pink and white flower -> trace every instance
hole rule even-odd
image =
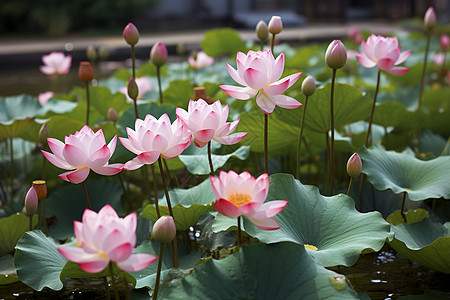
[[[147,92],[153,91],[154,89],[149,78],[144,76],[145,77],[140,77],[135,79],[135,81],[138,87],[138,95],[137,100],[142,100],[144,96]],[[133,101],[128,95],[128,89],[127,87],[123,87],[119,89],[119,92],[125,95],[126,95],[127,101],[129,102],[133,102]]]
[[[54,92],[50,91],[46,91],[48,92],[40,93],[38,96],[38,102],[43,106],[54,96]]]
[[[242,132],[231,134],[236,128],[239,122],[239,120],[232,122],[227,122],[229,111],[228,104],[223,108],[219,100],[210,105],[204,99],[199,99],[196,101],[190,100],[187,112],[181,108],[177,107],[176,111],[177,117],[183,121],[193,136],[195,145],[198,147],[204,147],[209,141],[213,140],[225,145],[230,145],[240,142],[247,134],[246,132]]]
[[[58,175],[60,178],[69,182],[77,184],[83,182],[88,176],[91,170],[102,175],[113,175],[118,173],[123,169],[123,164],[118,163],[112,164],[107,164],[113,154],[116,146],[117,135],[106,145],[105,137],[101,129],[94,133],[90,127],[86,125],[81,130],[72,135],[66,136],[64,143],[56,139],[52,138],[47,139],[49,147],[52,153],[41,150],[44,156],[53,164],[59,168],[70,170],[74,170]]]
[[[65,258],[78,264],[83,271],[90,273],[96,273],[100,272],[107,267],[110,261],[115,262],[120,269],[129,272],[134,272],[139,271],[145,268],[155,261],[158,257],[148,254],[132,254],[136,243],[136,232],[137,218],[136,213],[130,214],[124,218],[120,218],[114,209],[109,205],[105,205],[98,213],[88,209],[85,210],[82,218],[82,222],[74,221],[74,233],[77,240],[76,247],[70,246],[63,246],[56,248]]]
[[[246,216],[256,227],[265,230],[275,230],[280,228],[279,223],[272,217],[281,211],[286,206],[288,201],[284,200],[275,200],[264,203],[268,194],[269,184],[268,174],[263,174],[256,179],[252,177],[250,173],[246,171],[240,174],[230,171],[228,173],[221,171],[219,177],[210,176],[211,185],[216,199],[214,206],[217,211],[221,214],[231,218],[235,218],[242,215]]]
[[[367,42],[363,41],[361,45],[363,51],[355,56],[364,67],[370,68],[377,66],[379,70],[382,70],[397,76],[403,75],[409,71],[409,69],[404,67],[394,67],[405,61],[412,51],[410,50],[401,53],[401,47],[399,46],[397,37],[385,37],[372,34],[367,40]]]
[[[222,90],[230,96],[238,99],[245,100],[249,99],[257,95],[256,100],[257,104],[264,113],[268,114],[272,113],[276,105],[285,108],[292,109],[301,106],[301,103],[289,96],[281,95],[298,80],[302,73],[296,73],[279,80],[284,70],[285,57],[284,52],[275,59],[270,50],[258,51],[257,52],[250,50],[247,55],[241,52],[237,52],[237,71],[227,63],[227,68],[230,75],[235,81],[245,87],[225,85],[220,86]]]
[[[193,55],[189,56],[188,61],[191,66],[195,69],[199,69],[207,67],[213,64],[214,62],[214,58],[209,56],[204,52],[202,51],[198,51],[195,56]]]
[[[66,74],[69,72],[71,66],[72,58],[70,55],[66,56],[61,52],[53,52],[48,55],[42,56],[42,60],[44,64],[43,66],[40,66],[40,71],[45,74],[51,77],[55,75]]]
[[[128,138],[119,138],[124,147],[138,156],[127,162],[124,167],[127,170],[134,170],[146,164],[153,164],[161,155],[163,158],[170,159],[176,157],[184,151],[191,144],[191,134],[184,122],[178,119],[172,124],[167,114],[163,114],[158,120],[148,113],[144,120],[136,119],[135,124],[135,130],[126,127]]]

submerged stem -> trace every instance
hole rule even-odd
[[[209,141],[208,144],[208,158],[210,170],[210,175],[213,176],[214,176],[214,171],[212,159],[211,148],[211,141]]]
[[[306,114],[307,104],[308,100],[308,96],[306,96],[305,103],[303,109],[300,131],[298,140],[297,157],[297,179],[300,180],[300,166],[301,168],[300,160],[301,148],[302,138],[304,126],[304,122]]]
[[[86,203],[87,208],[90,209],[91,209],[91,205],[89,199],[86,186],[85,181],[83,181],[82,184],[84,195]]]
[[[377,77],[377,81],[375,90],[374,95],[372,106],[369,119],[368,128],[365,142],[365,146],[368,147],[369,147],[370,138],[371,134],[371,129],[373,118],[375,108],[376,104],[377,95],[379,90],[380,78],[381,70],[378,70]]]
[[[330,188],[330,192],[332,196],[334,193],[334,183],[335,179],[334,170],[334,89],[336,74],[337,69],[333,69],[332,74],[331,88],[330,99],[330,118],[331,134],[330,155],[330,182],[331,180]]]

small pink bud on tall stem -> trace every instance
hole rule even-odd
[[[174,221],[172,217],[170,216],[161,216],[155,223],[153,226],[152,234],[152,238],[153,238],[157,241],[162,244],[166,244],[169,243],[175,238],[176,234],[176,226]]]
[[[268,25],[262,20],[260,20],[257,24],[255,29],[257,36],[260,41],[266,41],[269,35]]]
[[[433,7],[430,6],[426,12],[424,18],[424,23],[425,27],[427,30],[431,30],[436,24],[436,15]]]
[[[282,21],[280,16],[272,16],[271,20],[269,21],[268,28],[269,32],[273,34],[274,35],[278,34],[282,31],[283,27]]]
[[[138,43],[139,39],[139,32],[135,25],[131,23],[128,23],[124,29],[123,32],[123,37],[126,42],[130,45],[134,45]]]
[[[345,64],[347,60],[347,52],[345,47],[341,41],[339,40],[333,40],[335,41],[331,42],[326,51],[325,58],[327,65],[332,69],[338,69],[342,68]]]
[[[167,48],[166,47],[163,43],[159,42],[158,42],[152,47],[150,55],[150,61],[158,67],[159,67],[165,64],[167,60],[168,54]]]

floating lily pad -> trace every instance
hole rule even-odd
[[[0,285],[5,285],[13,283],[19,281],[19,279],[17,276],[16,270],[14,266],[13,256],[9,255],[2,255],[4,256],[0,256]]]
[[[60,290],[63,288],[63,284],[60,279],[60,273],[67,261],[57,250],[58,244],[54,242],[51,238],[47,237],[40,231],[34,231],[25,233],[16,246],[16,252],[14,257],[14,261],[18,276],[21,281],[39,292],[45,287],[55,290]]]
[[[180,156],[179,154],[179,159],[185,164],[189,172],[196,175],[203,175],[210,174],[210,169],[208,159],[208,155],[207,146],[200,148],[196,147],[193,142]],[[212,155],[211,155],[214,171],[220,168],[233,156],[239,158],[240,160],[244,160],[247,158],[250,151],[250,146],[243,146],[239,148],[233,152],[228,154],[214,154],[220,149],[222,145],[218,142],[212,141],[211,145],[211,149]]]
[[[363,171],[372,185],[377,189],[382,190],[391,189],[395,194],[406,192],[409,199],[414,201],[423,200],[431,198],[439,198],[450,199],[450,186],[448,183],[448,170],[450,170],[450,156],[440,157],[428,161],[424,161],[417,159],[409,152],[398,153],[393,151],[386,151],[379,148],[373,147],[369,149],[363,147],[359,153],[363,163]]]
[[[377,251],[382,248],[389,233],[389,224],[384,220],[379,212],[359,213],[355,208],[354,201],[348,196],[341,194],[331,197],[325,197],[320,194],[317,187],[302,184],[291,175],[283,174],[277,174],[269,177],[269,188],[268,201],[275,200],[288,200],[288,205],[274,217],[279,223],[282,228],[272,231],[266,231],[256,228],[244,217],[244,228],[247,233],[265,243],[275,243],[283,241],[288,241],[304,245],[309,249],[308,253],[316,259],[318,263],[326,267],[341,265],[349,266],[354,264],[363,250],[367,249]],[[231,226],[235,226],[237,220],[228,218],[230,223],[213,227],[215,231],[225,230]]]
[[[176,189],[169,191],[170,200],[172,205],[175,223],[178,230],[185,230],[194,225],[202,214],[213,209],[212,203],[215,201],[215,197],[212,191],[210,180],[208,179],[198,185],[188,189]],[[154,222],[158,219],[155,205],[151,204],[145,207],[141,214],[141,216]],[[159,199],[159,203],[161,215],[169,215],[169,211],[168,211],[166,198],[165,196],[161,199]]]
[[[8,217],[0,218],[0,255],[2,255],[13,252],[16,245],[19,240],[25,232],[29,230],[29,217],[21,213],[17,213]],[[33,218],[33,225],[34,227],[37,223],[38,218],[36,214]]]
[[[401,223],[397,225],[391,225],[391,229],[394,234],[394,238],[389,243],[395,250],[407,258],[422,265],[444,273],[450,273],[450,222],[443,224],[433,222],[428,216],[421,221],[416,223],[410,224]],[[422,214],[422,212],[418,211],[409,213],[415,218],[414,214]]]
[[[333,272],[324,268],[315,262],[306,252],[304,247],[290,243],[283,243],[275,245],[264,245],[260,244],[241,248],[239,252],[220,260],[209,260],[195,267],[191,274],[178,281],[173,281],[164,299],[358,299],[355,292],[349,287],[344,276]]]

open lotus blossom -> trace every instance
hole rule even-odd
[[[53,52],[48,55],[42,56],[42,60],[44,64],[43,66],[40,66],[40,71],[50,77],[60,74],[67,74],[69,71],[71,66],[72,58],[70,55],[66,56],[61,52]]]
[[[144,96],[147,92],[153,91],[154,89],[149,78],[144,76],[145,77],[136,78],[135,81],[138,87],[138,93],[137,100],[142,100]],[[126,95],[128,103],[129,102],[133,102],[133,101],[128,95],[128,91],[127,87],[123,87],[119,89],[119,92],[124,94],[125,95]]]
[[[38,102],[43,106],[54,96],[54,92],[50,91],[46,91],[48,92],[40,93],[39,92],[38,98]]]
[[[394,67],[397,65],[405,61],[412,51],[410,50],[401,53],[401,47],[399,46],[397,37],[385,37],[372,34],[367,40],[367,42],[363,41],[361,45],[363,51],[355,56],[364,67],[371,68],[375,66],[384,71],[397,76],[403,75],[409,71],[409,69],[404,67]]]
[[[199,51],[194,55],[189,56],[188,61],[191,66],[195,69],[199,69],[207,67],[213,64],[214,62],[214,58],[209,56],[204,52],[203,51]]]
[[[132,213],[121,219],[110,205],[106,205],[97,213],[91,210],[87,209],[83,212],[82,222],[74,221],[74,233],[77,240],[76,246],[64,246],[58,247],[58,250],[65,258],[78,264],[83,271],[90,273],[97,273],[101,271],[108,265],[110,261],[115,262],[120,269],[129,272],[134,272],[139,271],[145,268],[155,261],[157,257],[153,255],[140,253],[138,254],[132,254],[136,243],[136,232],[137,218],[136,213]]]
[[[285,57],[284,53],[280,54],[275,60],[270,50],[258,51],[257,52],[250,50],[247,55],[241,52],[237,52],[237,71],[227,63],[227,68],[230,75],[236,82],[244,86],[244,87],[225,85],[220,86],[222,90],[230,96],[238,99],[245,100],[249,99],[257,95],[256,100],[257,104],[264,113],[268,114],[272,113],[276,105],[281,107],[290,109],[299,107],[302,104],[290,96],[281,95],[298,80],[302,73],[296,73],[279,80],[284,70]]]
[[[172,124],[167,114],[163,114],[158,120],[148,113],[144,120],[136,119],[135,124],[135,130],[126,127],[128,138],[119,138],[124,147],[138,156],[127,162],[124,167],[127,170],[134,170],[146,164],[152,164],[158,159],[160,155],[164,158],[169,159],[176,157],[184,151],[191,144],[191,135],[183,121],[178,119]]]
[[[246,171],[240,174],[230,171],[228,173],[221,171],[219,177],[210,176],[211,185],[214,194],[217,199],[214,204],[216,210],[221,214],[231,218],[235,218],[239,216],[244,215],[257,227],[264,230],[275,230],[280,228],[279,223],[272,217],[278,213],[286,206],[288,201],[284,200],[276,200],[265,203],[269,187],[268,173],[263,174],[256,179],[250,175],[250,173]]]
[[[72,135],[66,136],[64,143],[56,139],[52,138],[47,139],[49,147],[52,153],[41,150],[43,154],[51,163],[60,168],[73,171],[66,172],[57,176],[66,181],[77,184],[83,182],[88,176],[91,169],[95,172],[102,175],[113,175],[118,173],[123,169],[123,164],[118,163],[112,164],[107,164],[113,154],[116,146],[117,135],[106,145],[105,137],[101,129],[94,133],[89,126],[85,125],[81,130]]]
[[[199,99],[196,101],[190,100],[188,111],[177,107],[176,111],[177,117],[184,122],[193,136],[195,145],[198,147],[204,147],[212,139],[224,145],[230,145],[240,142],[247,134],[246,132],[242,132],[231,134],[236,128],[239,122],[239,120],[232,122],[227,122],[229,110],[228,104],[223,108],[219,100],[210,105],[204,99]]]

